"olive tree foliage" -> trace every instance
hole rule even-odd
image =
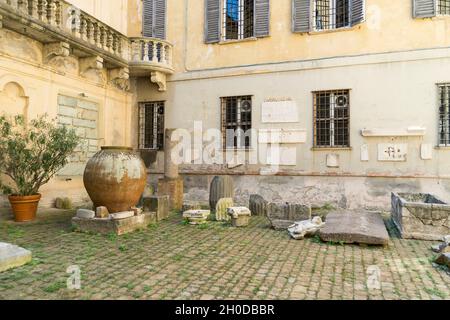
[[[0,187],[3,193],[24,196],[34,195],[38,194],[40,187],[45,184],[61,169],[68,163],[68,158],[73,152],[80,141],[73,129],[63,126],[58,125],[55,120],[48,119],[47,115],[43,115],[36,118],[27,123],[23,116],[13,116],[0,115],[0,173],[10,178],[13,183],[5,183],[5,181],[0,181]]]

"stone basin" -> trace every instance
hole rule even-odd
[[[440,240],[445,236],[450,234],[450,205],[432,194],[422,193],[392,193],[391,197],[392,211],[392,219],[402,238],[408,239],[412,239],[436,241]]]

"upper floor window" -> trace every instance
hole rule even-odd
[[[439,146],[450,146],[450,84],[444,84],[438,86],[439,94]]]
[[[350,27],[360,24],[365,20],[365,0],[292,0],[293,2],[292,18],[293,24],[292,26],[293,32],[306,32],[328,30]]]
[[[265,37],[269,35],[269,25],[270,19],[269,0],[205,0],[205,43],[216,43],[221,41],[234,40],[240,40],[255,37]]]
[[[348,27],[350,24],[349,0],[314,0],[314,25],[316,30],[324,30],[335,29],[344,27]]]
[[[438,14],[443,15],[450,15],[450,0],[438,0],[438,4],[437,2],[438,8]]]
[[[143,17],[142,35],[145,37],[152,37],[162,39],[166,39],[166,0],[143,0]]]
[[[223,11],[223,40],[235,40],[249,38],[254,36],[254,0],[224,0]]]
[[[415,18],[429,18],[434,17],[438,15],[450,15],[450,0],[413,0],[413,13]]]

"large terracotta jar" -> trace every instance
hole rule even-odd
[[[93,156],[88,162],[84,174],[84,185],[95,207],[103,206],[107,207],[110,213],[127,211],[137,204],[144,190],[146,183],[146,168],[144,163],[140,156],[133,152],[132,148],[122,147],[102,147],[100,151]]]

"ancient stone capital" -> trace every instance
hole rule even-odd
[[[101,71],[99,70],[103,69],[103,58],[99,56],[90,56],[92,57],[81,58],[79,61],[80,74],[83,75],[87,72],[91,70]]]
[[[158,71],[154,71],[152,72],[151,73],[151,82],[157,84],[159,88],[159,92],[160,90],[162,92],[167,90],[166,83],[166,74],[162,72]]]
[[[109,72],[110,83],[120,89],[126,91],[128,91],[130,87],[129,76],[129,69],[125,67],[124,68],[120,68],[110,69]]]
[[[53,43],[50,43],[45,45],[43,51],[43,55],[44,63],[48,64],[53,59],[56,57],[68,57],[70,54],[70,46],[68,43],[64,42],[57,42]]]

